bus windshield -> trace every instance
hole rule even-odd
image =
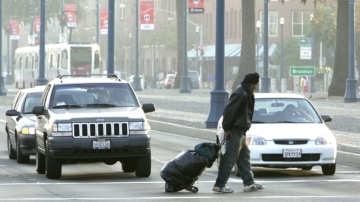
[[[70,57],[71,73],[74,74],[91,74],[91,67],[92,61],[91,57],[92,53],[91,47],[71,47]]]

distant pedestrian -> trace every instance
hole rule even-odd
[[[213,71],[208,75],[208,80],[210,88],[213,88],[214,86],[215,79],[215,75]]]
[[[258,183],[255,183],[251,169],[250,158],[250,151],[246,141],[246,132],[250,129],[252,117],[254,109],[254,93],[259,81],[259,74],[255,72],[247,74],[241,83],[234,91],[231,95],[227,104],[224,109],[222,126],[224,131],[224,139],[226,139],[226,149],[225,153],[221,159],[219,169],[218,176],[215,184],[213,188],[213,192],[231,193],[235,190],[226,186],[230,173],[235,164],[237,165],[244,185],[243,192],[249,192],[257,190],[261,190],[265,188],[265,186]]]

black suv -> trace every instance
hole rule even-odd
[[[109,78],[105,78],[101,75],[86,75],[79,76],[67,75],[58,77],[47,84],[43,94],[40,106],[35,106],[32,111],[37,117],[35,126],[36,136],[36,169],[39,174],[45,174],[48,179],[56,179],[61,178],[62,164],[66,162],[103,162],[111,166],[120,160],[124,172],[135,172],[137,177],[149,177],[151,172],[150,126],[144,113],[155,111],[154,103],[144,104],[140,108],[140,104],[132,88],[128,82],[120,79],[113,75]]]

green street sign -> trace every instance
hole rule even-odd
[[[313,66],[291,66],[290,69],[290,76],[315,76],[315,67]]]
[[[310,38],[301,38],[300,37],[299,42],[300,47],[305,47],[303,46],[307,47],[311,47],[312,39]]]

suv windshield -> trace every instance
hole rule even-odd
[[[96,83],[92,84],[86,83],[88,84],[77,84],[61,85],[55,86],[50,104],[51,108],[60,108],[83,107],[139,107],[139,104],[134,94],[128,85],[123,83]]]

